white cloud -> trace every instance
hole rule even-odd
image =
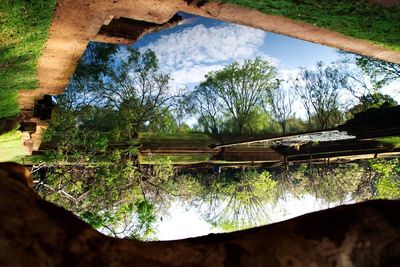
[[[204,80],[205,75],[211,71],[221,70],[224,66],[223,65],[219,65],[215,64],[217,65],[197,65],[190,68],[184,68],[176,70],[171,72],[172,83],[171,86],[177,88],[183,88],[189,84],[198,84],[202,81]]]
[[[300,74],[300,70],[298,69],[281,69],[283,68],[279,69],[279,78],[284,80],[285,81],[291,81],[289,80],[294,79]]]
[[[239,25],[229,24],[225,24],[211,27],[207,27],[201,24],[168,35],[164,35],[155,41],[140,49],[142,50],[151,49],[156,53],[161,68],[171,73],[172,85],[173,89],[183,88],[191,84],[197,84],[204,80],[204,76],[209,72],[221,69],[226,65],[234,61],[242,61],[245,59],[260,56],[267,59],[267,56],[259,53],[264,43],[266,32],[260,30]]]
[[[400,80],[397,80],[385,86],[382,90],[382,92],[383,94],[387,94],[394,98],[399,104],[400,102]]]
[[[203,25],[197,25],[191,28],[188,28],[182,31],[162,36],[154,42],[141,49],[150,49],[155,52],[159,60],[160,65],[167,70],[171,71],[189,68],[198,65],[207,65],[227,63],[233,60],[240,60],[257,56],[263,44],[266,33],[264,31],[239,25],[227,24],[229,25],[221,25],[208,28]]]
[[[171,87],[173,92],[199,83],[204,80],[204,76],[209,72],[221,69],[226,65],[234,61],[242,62],[246,59],[252,59],[258,56],[264,59],[270,60],[273,65],[278,66],[279,64],[278,60],[270,57],[262,52],[266,35],[267,33],[261,30],[234,24],[224,24],[208,27],[201,24],[180,31],[165,35],[161,35],[159,38],[145,46],[140,48],[141,52],[149,49],[153,50],[157,56],[159,63],[161,69],[170,73],[172,78]],[[126,49],[120,49],[116,57],[122,59],[126,58]]]

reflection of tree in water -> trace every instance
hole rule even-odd
[[[172,200],[181,199],[200,211],[204,219],[222,230],[235,230],[270,223],[267,205],[274,205],[289,194],[298,198],[309,194],[329,204],[334,205],[374,198],[391,198],[395,199],[400,197],[399,181],[400,173],[398,160],[376,160],[345,164],[328,164],[291,166],[287,169],[278,168],[269,171],[253,169],[240,171],[226,170],[219,174],[201,172],[181,174],[176,172],[169,161],[161,161],[152,166],[140,166],[135,159],[132,149],[104,153],[100,159],[98,155],[92,156],[85,152],[62,154],[66,152],[57,149],[51,156],[54,163],[49,159],[44,167],[35,174],[39,181],[36,185],[37,191],[47,199],[71,210],[96,228],[100,228],[111,234],[145,238],[152,238],[154,222],[167,211]]]
[[[277,182],[270,178],[270,174],[266,171],[259,172],[255,170],[241,172],[227,171],[217,175],[206,175],[198,174],[191,177],[181,177],[184,179],[193,179],[197,184],[197,190],[192,192],[193,197],[192,204],[201,210],[205,219],[214,225],[228,227],[232,229],[238,229],[250,227],[269,222],[268,211],[264,208],[265,204],[275,201],[277,190]]]

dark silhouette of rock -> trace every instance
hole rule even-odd
[[[141,37],[146,34],[159,31],[165,29],[175,26],[182,20],[182,17],[176,14],[165,23],[160,24],[144,21],[126,18],[122,17],[118,18],[114,18],[110,21],[108,25],[103,25],[99,31],[96,41],[100,41],[110,43],[126,45],[131,45],[137,41]]]
[[[193,5],[197,7],[201,7],[202,6],[209,1],[207,0],[183,0],[189,4],[187,5]]]
[[[134,240],[118,239],[107,237],[97,232],[70,212],[40,198],[26,185],[14,179],[9,167],[0,167],[0,253],[0,266],[305,266],[400,266],[400,201],[379,200],[344,206],[309,214],[279,223],[238,232],[212,235],[176,241],[160,242],[142,242]]]

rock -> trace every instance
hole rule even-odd
[[[143,242],[132,240],[110,238],[99,233],[68,211],[40,198],[28,187],[28,183],[14,177],[12,168],[0,164],[0,266],[300,266],[400,266],[400,201],[377,200],[339,207],[305,215],[287,221],[248,230],[224,234],[216,234],[176,241],[160,242]]]

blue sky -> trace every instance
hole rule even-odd
[[[269,59],[278,67],[284,77],[297,72],[298,67],[313,67],[318,60],[327,63],[338,60],[339,56],[336,49],[292,38],[277,34],[239,25],[230,24],[225,22],[212,19],[183,14],[185,20],[177,27],[146,35],[132,46],[143,50],[150,49],[154,51],[158,57],[161,68],[169,72],[174,80],[172,86],[178,88],[191,88],[203,80],[205,74],[210,71],[221,69],[226,65],[236,60],[252,59],[258,56]],[[218,231],[200,217],[199,213],[185,203],[173,202],[168,212],[169,216],[162,221],[158,223],[158,239],[163,240],[177,239],[194,236],[203,235],[213,232]],[[305,198],[283,202],[274,207],[268,207],[271,213],[271,219],[275,222],[326,207],[316,199],[308,196]]]
[[[132,46],[142,50],[151,49],[156,53],[161,69],[170,73],[172,78],[171,87],[174,92],[192,88],[204,80],[204,75],[211,71],[222,69],[226,65],[234,61],[241,61],[258,57],[269,59],[279,70],[281,78],[286,80],[297,75],[300,67],[313,68],[319,60],[327,64],[339,60],[341,57],[337,49],[253,28],[229,23],[213,19],[181,13],[184,19],[178,26],[144,36]],[[398,91],[399,83],[395,83],[381,90],[384,94],[389,94],[400,102],[400,96]],[[305,112],[299,101],[295,100],[293,107],[296,112],[295,116],[305,119]],[[347,93],[341,95],[343,105],[355,104],[355,99]],[[123,48],[120,56],[124,57]],[[286,90],[290,89],[287,83]]]
[[[174,80],[173,85],[180,88],[186,87],[190,88],[199,83],[207,72],[220,69],[224,66],[236,60],[252,59],[258,56],[270,59],[281,71],[283,76],[290,74],[300,67],[313,67],[317,61],[323,61],[327,63],[337,60],[339,56],[336,49],[261,30],[216,20],[182,13],[184,21],[178,26],[155,33],[145,35],[132,46],[144,50],[150,48],[156,53],[162,68],[170,73]]]
[[[183,14],[185,20],[178,26],[144,36],[132,46],[142,50],[151,49],[156,53],[161,69],[170,72],[173,79],[172,87],[178,89],[191,88],[203,80],[205,75],[210,71],[222,69],[226,65],[234,61],[242,61],[246,59],[253,59],[258,56],[264,58],[270,59],[279,70],[283,79],[297,73],[299,67],[313,68],[318,60],[327,64],[340,59],[337,49],[296,39],[281,35],[239,25],[232,24],[212,19]],[[175,239],[206,234],[216,230],[209,224],[200,218],[199,214],[192,209],[179,202],[174,202],[169,211],[170,216],[158,224],[158,238],[162,240]],[[329,207],[311,196],[307,196],[302,199],[296,199],[290,198],[274,207],[270,207],[273,222]],[[297,103],[294,109],[301,110],[301,105]]]

